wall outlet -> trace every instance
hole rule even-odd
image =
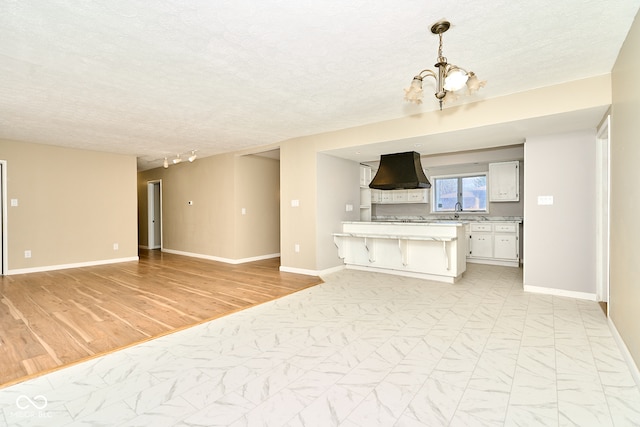
[[[31,250],[25,250],[24,253],[24,257],[27,258],[31,258],[32,256]]]
[[[353,211],[353,205],[351,204],[346,204],[346,212],[350,212]]]
[[[241,215],[246,215],[246,208],[241,208]]]
[[[295,199],[293,200],[291,200],[291,206],[294,207],[299,207],[299,200]]]
[[[119,249],[119,245],[118,243],[114,243],[113,246],[113,250],[116,251]]]
[[[300,246],[297,242],[294,246],[294,252],[299,253],[300,251]]]
[[[10,202],[11,207],[17,207],[18,205],[18,199],[11,199]]]

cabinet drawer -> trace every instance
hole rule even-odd
[[[495,224],[494,227],[495,232],[515,233],[516,231],[516,224]]]
[[[471,232],[491,232],[492,230],[492,224],[472,223],[470,225]]]

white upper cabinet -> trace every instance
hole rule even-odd
[[[360,165],[360,187],[368,187],[372,179],[372,171],[370,167],[364,165]]]
[[[429,203],[429,189],[423,188],[416,189],[383,190],[372,190],[372,204],[396,204],[419,203]]]
[[[372,190],[368,186],[371,180],[372,176],[371,168],[365,165],[360,165],[360,221],[371,221]]]
[[[519,201],[519,161],[508,161],[510,162],[489,163],[489,200],[492,202],[508,202]]]

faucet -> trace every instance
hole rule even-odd
[[[454,218],[457,219],[459,218],[459,212],[462,212],[462,206],[460,202],[456,202],[455,207],[454,206],[455,211]]]

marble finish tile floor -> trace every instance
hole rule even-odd
[[[381,426],[411,427],[438,426],[640,426],[640,392],[596,302],[522,292],[522,269],[471,264],[461,281],[453,285],[348,269],[325,277],[325,283],[213,321],[5,388],[0,390],[0,426],[291,426],[295,427],[328,426],[362,427]]]

